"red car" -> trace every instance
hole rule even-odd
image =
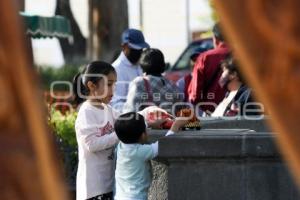
[[[212,38],[207,38],[205,39],[197,40],[190,43],[180,56],[175,63],[175,64],[165,71],[164,76],[168,79],[176,83],[177,80],[189,73],[191,73],[191,69],[190,62],[192,54],[196,52],[201,53],[208,50],[213,48],[213,43]]]

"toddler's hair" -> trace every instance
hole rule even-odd
[[[126,144],[129,144],[138,143],[139,140],[142,134],[146,131],[146,127],[144,117],[141,115],[135,112],[127,112],[129,113],[122,114],[116,121],[114,127],[115,127],[115,131],[120,141],[121,141]]]

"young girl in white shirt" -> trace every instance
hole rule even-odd
[[[76,186],[76,192],[77,200],[92,200],[96,199],[105,200],[112,200],[113,198],[114,162],[113,154],[114,148],[118,141],[118,139],[114,131],[114,122],[119,114],[112,109],[108,104],[112,100],[114,86],[116,81],[116,73],[114,69],[110,64],[101,61],[97,61],[89,64],[83,73],[75,76],[73,85],[74,89],[75,99],[77,103],[83,102],[79,110],[75,125],[76,135],[78,146],[78,155],[79,161],[78,166]]]

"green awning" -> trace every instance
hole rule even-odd
[[[49,37],[66,38],[70,40],[68,41],[72,41],[73,37],[72,35],[71,28],[69,20],[62,16],[58,16],[58,15],[51,17],[45,17],[37,15],[31,15],[27,13],[21,12],[20,13],[20,14],[23,18],[25,23],[26,31],[26,33],[32,37],[33,38],[42,38]]]

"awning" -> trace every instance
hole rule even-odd
[[[26,33],[32,37],[33,38],[42,38],[49,37],[66,38],[70,40],[68,41],[72,41],[73,39],[71,28],[69,20],[62,16],[58,16],[58,15],[51,17],[45,17],[37,15],[31,15],[27,13],[21,12],[20,11],[20,15],[23,17],[26,29]]]

